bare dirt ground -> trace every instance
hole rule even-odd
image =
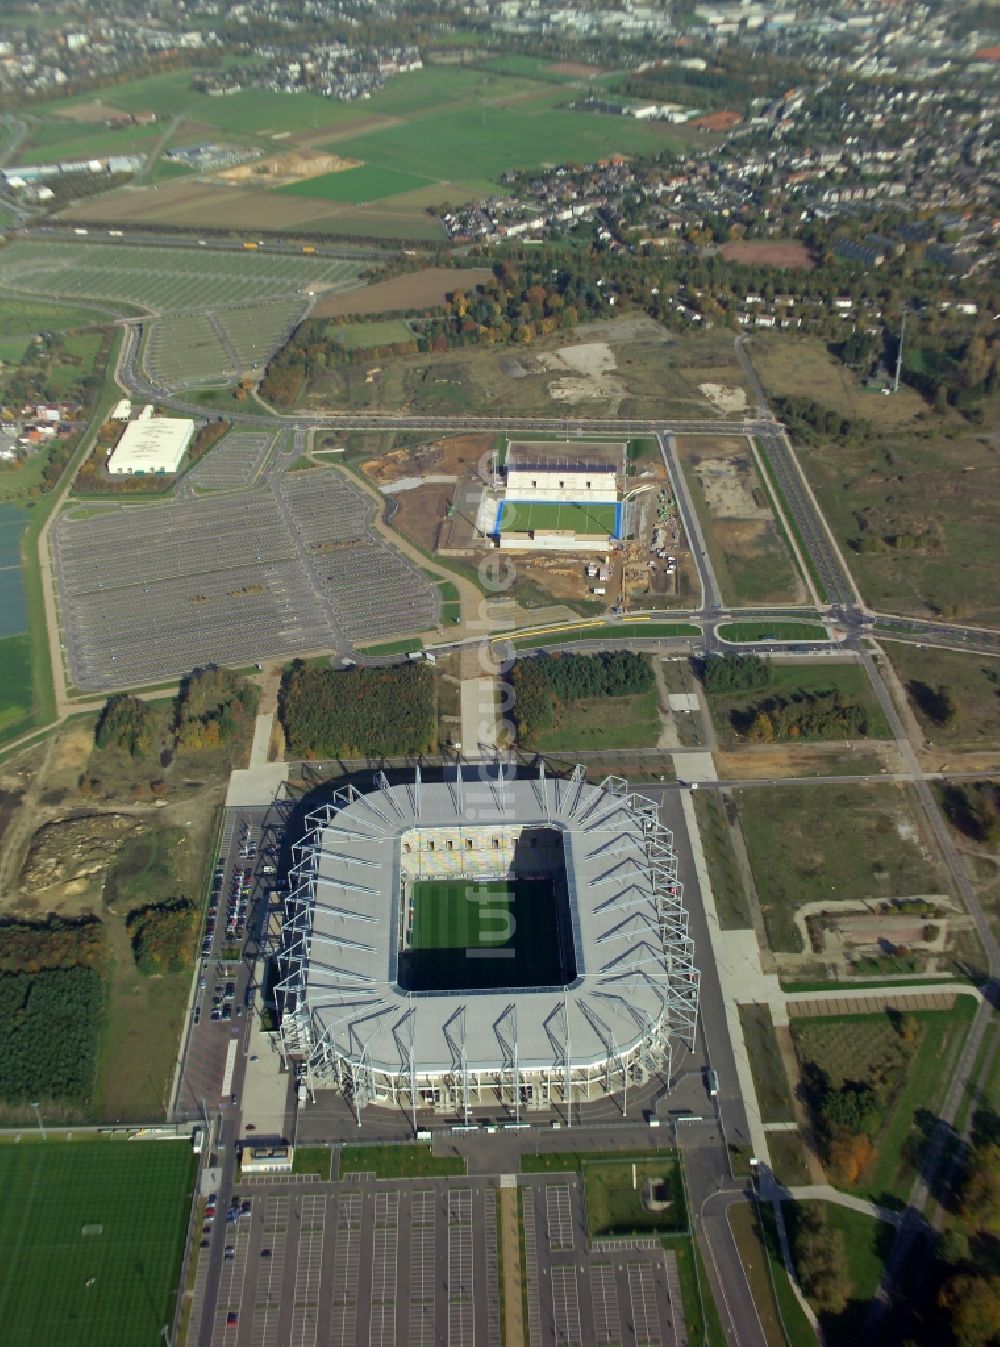
[[[380,313],[442,306],[447,303],[449,295],[459,289],[468,291],[493,279],[492,269],[484,268],[470,269],[428,268],[423,270],[405,274],[349,292],[324,298],[314,309],[313,316],[317,318]]]
[[[264,185],[274,188],[332,173],[342,172],[359,166],[360,161],[334,155],[303,152],[293,150],[225,170],[214,176],[223,181],[245,185]]]
[[[762,491],[752,467],[747,450],[743,455],[721,458],[702,458],[692,467],[700,483],[709,509],[713,516],[720,519],[762,520],[771,521],[773,517],[761,492],[760,504],[753,493]]]
[[[69,107],[54,109],[51,115],[69,121],[84,123],[97,123],[104,122],[127,123],[131,121],[131,114],[104,104],[98,99]]]
[[[892,745],[867,742],[855,755],[842,744],[782,746],[752,746],[733,751],[717,751],[714,756],[720,779],[781,778],[806,775],[851,774],[851,757],[857,756],[857,774],[866,774],[866,766],[876,760],[889,771],[899,770],[898,752]]]
[[[466,435],[449,437],[413,447],[395,449],[362,465],[363,472],[378,487],[413,476],[448,475],[462,477],[476,475],[481,458],[489,455],[493,446],[493,437],[489,435]]]
[[[812,269],[815,264],[809,249],[799,240],[736,240],[724,244],[720,250],[722,256],[729,260],[754,264]]]
[[[613,374],[617,366],[615,353],[606,342],[589,342],[540,354],[538,358],[547,370],[557,373],[567,372],[565,376],[552,380],[548,387],[549,396],[556,401],[576,402],[586,398],[609,399],[617,408],[617,402],[627,394],[627,386]]]
[[[396,509],[391,518],[391,525],[427,551],[434,551],[437,545],[440,525],[446,515],[455,490],[453,484],[431,483],[395,495],[391,498],[396,504]]]
[[[706,382],[698,385],[699,389],[716,410],[724,414],[739,413],[744,411],[747,405],[746,394],[743,388],[735,386]]]

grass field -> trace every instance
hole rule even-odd
[[[770,619],[763,621],[742,621],[723,624],[716,629],[720,639],[736,643],[759,641],[764,642],[780,642],[825,641],[829,639],[828,633],[823,624],[799,621],[785,621],[778,619]]]
[[[892,738],[883,713],[876,700],[865,670],[855,663],[772,663],[770,680],[766,685],[751,692],[728,695],[708,693],[708,702],[720,742],[725,747],[741,742],[753,718],[754,711],[772,699],[790,700],[798,691],[818,695],[838,691],[846,701],[857,703],[864,707],[868,722],[868,738]],[[795,736],[794,743],[804,743],[816,741],[809,736]]]
[[[753,1077],[762,1121],[766,1123],[793,1121],[794,1116],[789,1085],[776,1038],[770,1007],[764,1004],[739,1005],[740,1022]]]
[[[707,867],[712,893],[722,929],[749,929],[752,925],[750,907],[730,833],[727,816],[727,799],[715,791],[709,792],[702,791],[693,797],[699,835]]]
[[[655,688],[625,697],[583,699],[557,707],[555,723],[551,727],[536,734],[530,746],[543,752],[579,749],[616,749],[655,746],[659,737],[660,727],[657,693]]]
[[[968,653],[920,647],[914,644],[889,641],[884,648],[907,692],[908,699],[927,738],[937,745],[953,745],[974,748],[993,748],[1000,740],[1000,660]],[[944,724],[939,723],[927,712],[934,709],[934,701],[927,694],[941,687],[948,689],[955,707],[954,719]]]
[[[24,336],[31,337],[41,332],[60,332],[105,321],[106,316],[96,311],[41,301],[30,301],[4,295],[0,300],[0,337]]]
[[[950,884],[935,853],[931,853],[921,833],[921,813],[911,788],[887,784],[827,786],[815,789],[793,786],[740,789],[735,796],[771,947],[777,951],[802,952],[803,946],[793,918],[796,910],[806,903],[824,900],[886,899],[950,891]]]
[[[339,1177],[350,1173],[373,1172],[381,1179],[459,1175],[467,1173],[466,1161],[460,1156],[434,1156],[429,1145],[404,1144],[381,1146],[343,1146],[339,1159]]]
[[[363,349],[413,341],[413,333],[407,322],[401,319],[388,319],[379,321],[361,322],[348,324],[332,330],[332,335],[337,344],[348,350]]]
[[[401,980],[411,990],[438,990],[472,988],[563,985],[562,952],[558,928],[557,896],[552,881],[518,879],[474,882],[459,880],[421,881],[413,883],[410,948],[400,956]]]
[[[688,1227],[688,1218],[676,1155],[662,1154],[655,1158],[638,1161],[587,1162],[582,1166],[589,1235],[593,1237],[630,1235],[654,1230],[684,1232]],[[646,1209],[641,1200],[644,1183],[649,1179],[662,1180],[664,1185],[662,1199],[670,1203],[665,1211],[655,1212]]]
[[[502,505],[499,522],[500,532],[530,532],[549,531],[572,532],[578,534],[616,534],[618,519],[618,507],[614,504],[585,504],[506,501]]]
[[[0,1319],[5,1347],[37,1347],[41,1344],[71,1344],[75,1347],[156,1347],[163,1326],[171,1324],[196,1164],[189,1144],[93,1140],[71,1143],[53,1138],[44,1143],[32,1141],[0,1146],[0,1181],[5,1197],[5,1215],[0,1232]]]
[[[824,1342],[830,1347],[853,1347],[864,1337],[862,1332],[872,1299],[883,1276],[886,1258],[895,1233],[891,1227],[864,1213],[850,1210],[833,1203],[804,1203],[802,1206],[819,1206],[830,1225],[842,1234],[850,1289],[847,1307],[839,1314],[820,1313]]]
[[[186,248],[173,250],[140,246],[116,248],[94,243],[42,243],[19,240],[0,253],[0,288],[81,301],[94,298],[109,306],[122,305],[164,313],[261,303],[269,300],[294,297],[313,283],[335,286],[354,282],[361,267],[350,261],[312,257],[236,252],[210,252]]]
[[[595,624],[573,630],[561,631],[557,629],[533,635],[512,639],[515,650],[529,649],[588,640],[618,638],[627,640],[632,637],[657,638],[699,638],[702,634],[701,628],[690,623],[678,622],[643,622],[627,620],[613,625]]]
[[[430,180],[411,173],[365,165],[356,168],[298,181],[278,190],[286,194],[319,198],[323,200],[355,204],[371,202],[413,191],[430,185]]]

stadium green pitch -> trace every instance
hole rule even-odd
[[[0,1187],[5,1211],[0,1228],[0,1335],[4,1347],[157,1347],[164,1325],[171,1326],[197,1162],[189,1144],[181,1141],[162,1142],[91,1139],[75,1142],[52,1138],[0,1145]]]
[[[400,986],[411,991],[483,990],[507,987],[562,986],[573,980],[575,969],[567,913],[560,911],[560,898],[552,879],[507,879],[485,881],[446,880],[413,882],[411,892],[412,921],[407,948],[400,956]]]
[[[566,531],[582,535],[616,535],[620,508],[614,503],[527,502],[506,500],[501,505],[498,532]]]

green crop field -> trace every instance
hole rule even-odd
[[[156,1347],[163,1328],[171,1322],[196,1165],[189,1144],[92,1140],[73,1143],[53,1139],[0,1146],[0,1187],[4,1194],[5,1215],[0,1230],[0,1319],[5,1347],[37,1347],[41,1344],[71,1344],[75,1347]]]
[[[675,148],[679,139],[662,127],[629,119],[562,109],[554,105],[566,98],[565,92],[554,88],[551,96],[535,98],[528,104],[485,103],[403,121],[398,125],[336,141],[331,151],[376,165],[443,181],[493,180],[506,170],[563,162],[585,163],[612,153],[648,153]],[[503,81],[509,89],[516,81]]]
[[[0,301],[0,337],[31,337],[42,332],[58,332],[73,328],[106,322],[107,316],[92,310],[64,306],[43,301],[26,300],[5,296]]]
[[[430,180],[410,173],[367,165],[299,181],[278,190],[284,193],[318,198],[323,200],[355,204],[370,202],[409,192],[430,185]]]
[[[256,304],[297,295],[314,283],[340,288],[355,282],[360,269],[357,263],[343,260],[249,252],[225,252],[179,248],[175,250],[138,246],[124,248],[92,243],[45,243],[17,241],[0,253],[0,288],[75,300],[95,299],[109,305],[122,304],[165,313]]]
[[[554,985],[561,982],[557,900],[553,884],[548,880],[519,879],[487,881],[443,880],[414,882],[412,894],[412,923],[409,948],[400,958],[405,967],[405,984],[417,991],[512,986]]]
[[[579,534],[614,534],[617,522],[617,506],[613,504],[585,504],[504,501],[500,518],[501,532],[570,531]]]
[[[0,726],[0,739],[9,739],[29,729],[33,704],[30,641],[27,635],[21,634],[0,638]],[[6,599],[5,587],[0,586],[0,604]],[[0,571],[0,580],[7,573]]]

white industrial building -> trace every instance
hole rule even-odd
[[[146,407],[138,419],[127,426],[109,459],[108,470],[113,475],[153,474],[170,475],[176,472],[195,431],[195,420],[184,418],[153,417],[151,407]]]

